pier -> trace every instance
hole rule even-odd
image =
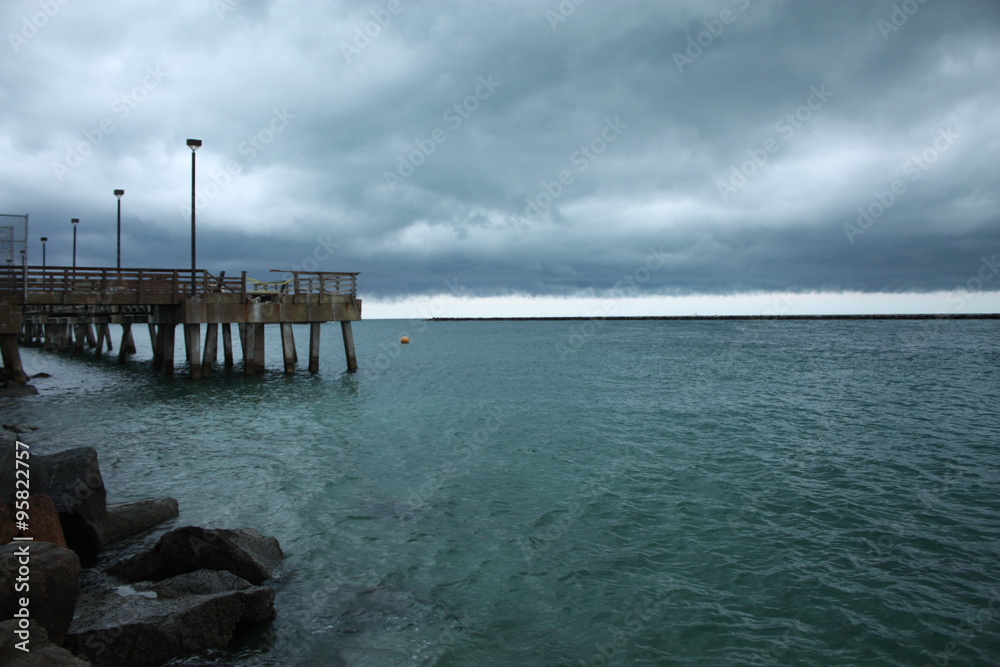
[[[255,281],[242,272],[239,276],[213,275],[204,270],[26,266],[11,268],[0,274],[0,339],[5,381],[27,383],[19,351],[20,344],[61,351],[72,346],[78,354],[90,348],[98,359],[113,349],[112,324],[120,327],[117,361],[124,362],[136,351],[132,327],[145,325],[151,338],[153,353],[152,370],[173,376],[176,328],[182,326],[186,361],[193,380],[209,376],[218,357],[220,330],[225,368],[234,367],[232,324],[236,324],[245,374],[256,375],[264,371],[264,326],[272,323],[280,326],[285,373],[294,373],[298,360],[291,324],[310,324],[308,369],[313,372],[319,369],[320,327],[325,322],[340,322],[348,372],[358,370],[351,323],[361,319],[361,302],[357,297],[357,273],[329,272],[272,271],[291,278],[274,281]]]

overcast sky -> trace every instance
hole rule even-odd
[[[270,269],[358,271],[367,313],[407,316],[422,303],[438,303],[436,314],[585,314],[596,306],[611,314],[766,311],[780,294],[799,311],[894,309],[972,313],[998,309],[1000,226],[1000,5],[995,1],[803,2],[758,0],[419,2],[122,1],[5,0],[0,5],[4,42],[0,47],[0,213],[30,213],[31,262],[41,264],[40,236],[48,236],[48,264],[71,264],[72,217],[79,217],[79,266],[115,265],[115,188],[123,188],[123,266],[189,268],[191,157],[186,138],[204,140],[197,154],[198,268],[268,278]]]

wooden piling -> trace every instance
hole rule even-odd
[[[231,324],[227,322],[222,325],[224,360],[224,364],[226,368],[232,368],[234,364],[232,342],[232,335]]]
[[[175,332],[175,324],[171,323],[158,325],[157,330],[160,343],[161,361],[163,373],[168,376],[174,375],[174,364]]]
[[[96,337],[95,331],[93,323],[87,323],[83,325],[83,330],[86,338],[86,342],[87,346],[93,348],[97,346]]]
[[[130,344],[131,334],[131,324],[127,323],[122,323],[122,335],[117,360],[119,364],[125,363],[127,357]]]
[[[265,324],[255,324],[254,326],[257,330],[255,334],[254,341],[253,352],[254,362],[256,366],[255,374],[262,374],[265,369]]]
[[[86,340],[86,326],[78,323],[73,326],[75,339],[74,344],[74,354],[82,354]]]
[[[63,338],[65,331],[65,326],[61,324],[51,323],[45,325],[46,335],[46,341],[44,349],[49,350],[53,350],[60,351],[63,347]]]
[[[202,379],[202,360],[200,340],[200,324],[196,323],[187,323],[183,325],[184,331],[186,359],[189,365],[190,373],[192,379]]]
[[[124,330],[123,334],[122,345],[125,349],[125,354],[130,355],[135,354],[137,351],[134,338],[132,332],[130,323],[126,323],[122,325]]]
[[[155,372],[159,372],[163,370],[163,344],[162,335],[159,327],[154,324],[148,324],[152,342],[153,354],[152,367]]]
[[[253,344],[253,337],[254,333],[251,329],[251,325],[244,323],[239,323],[238,328],[239,336],[241,344],[244,368],[244,374],[248,375],[253,373],[249,369],[251,365],[251,351]]]
[[[99,324],[100,329],[104,335],[108,351],[112,351],[113,348],[111,332],[110,331],[110,324],[106,322]]]
[[[202,361],[202,374],[206,377],[211,375],[214,364],[218,357],[217,353],[218,331],[219,325],[216,323],[209,323],[206,327],[204,354]]]
[[[247,330],[248,324],[244,323],[238,323],[237,326],[241,347],[241,353],[245,361],[248,355],[247,346]]]
[[[294,340],[294,336],[291,323],[280,323],[281,338],[282,342],[284,366],[284,373],[289,374],[294,373],[297,357]]]
[[[352,331],[351,321],[347,320],[342,320],[341,325],[348,372],[355,372],[358,368]]]
[[[264,373],[265,361],[265,325],[258,323],[248,323],[243,326],[245,336],[244,371],[245,375],[258,375]]]
[[[4,368],[3,379],[18,384],[27,384],[28,378],[24,371],[18,348],[18,333],[0,335],[0,356],[2,359]]]
[[[101,359],[103,355],[104,339],[105,334],[105,330],[102,325],[98,325],[97,330],[97,335],[95,345],[95,359]]]
[[[310,323],[309,372],[318,372],[319,368],[320,340],[321,322]]]

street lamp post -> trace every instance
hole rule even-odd
[[[43,268],[47,267],[46,266],[46,245],[48,238],[46,237],[41,237],[40,239],[42,244],[43,254]]]
[[[187,146],[190,147],[192,156],[191,169],[191,283],[191,291],[193,297],[196,292],[196,159],[195,155],[196,151],[202,144],[202,140],[194,139],[187,139]]]
[[[121,198],[125,193],[125,191],[121,189],[116,189],[113,193],[117,199],[117,268],[121,270]]]
[[[71,222],[73,226],[73,260],[72,264],[74,271],[76,267],[77,255],[77,227],[80,222],[78,218],[72,218]]]

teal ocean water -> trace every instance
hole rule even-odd
[[[37,424],[37,446],[96,446],[112,501],[167,494],[181,501],[180,525],[253,526],[279,539],[288,556],[277,585],[279,617],[266,631],[246,638],[236,650],[182,662],[188,665],[1000,665],[1000,353],[996,321],[642,322],[447,322],[369,321],[354,325],[361,373],[345,374],[338,327],[325,326],[322,372],[282,376],[276,331],[269,329],[268,374],[258,379],[223,373],[199,383],[153,376],[147,343],[129,366],[26,350],[28,372],[47,371],[39,398],[1,402],[5,420]]]

